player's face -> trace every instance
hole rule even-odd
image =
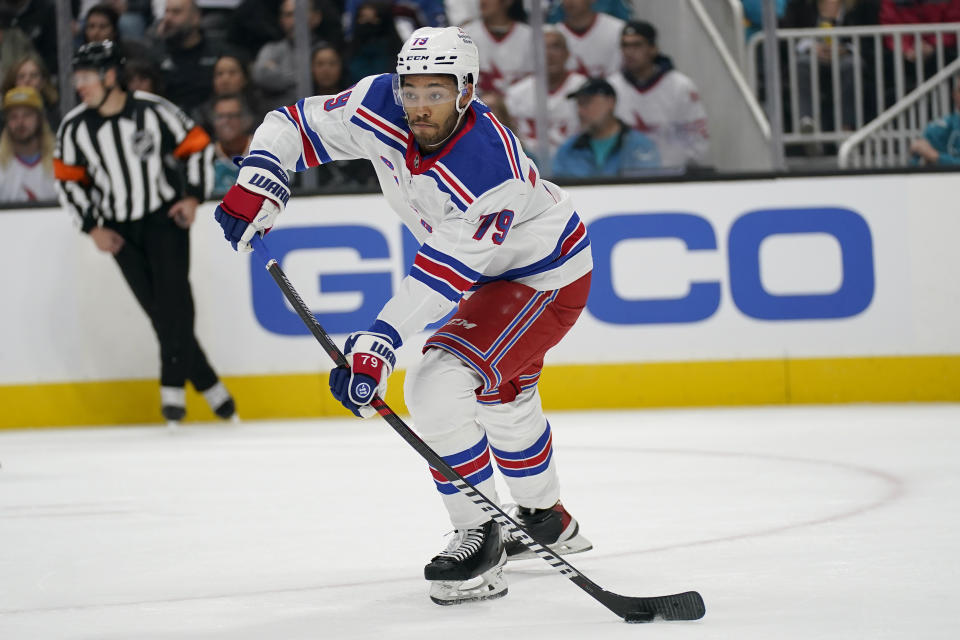
[[[641,73],[646,71],[653,64],[658,52],[657,47],[653,45],[643,36],[636,34],[628,34],[621,37],[621,49],[623,61],[623,68],[629,72],[634,73]]]
[[[80,69],[73,72],[73,83],[80,98],[87,106],[96,107],[100,104],[106,92],[104,84],[98,71],[90,69]]]
[[[33,107],[17,106],[7,109],[5,115],[7,120],[5,125],[11,140],[15,143],[26,143],[39,134],[40,126],[40,113]]]
[[[400,88],[401,98],[411,130],[421,148],[430,148],[445,140],[452,132],[457,123],[458,115],[456,108],[457,96],[457,82],[451,77],[442,75],[405,75]]]

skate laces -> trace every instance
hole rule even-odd
[[[485,540],[484,532],[482,528],[462,530],[456,530],[453,536],[444,551],[439,553],[437,557],[450,558],[457,561],[461,561],[474,555],[482,548]]]
[[[515,503],[506,503],[502,505],[503,511],[512,519],[522,526],[527,526],[520,511],[521,507]],[[504,544],[514,541],[518,541],[522,542],[522,538],[513,532],[513,526],[506,525],[501,528],[502,532],[502,536]]]

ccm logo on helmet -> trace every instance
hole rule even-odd
[[[410,55],[406,57],[406,61],[428,60],[430,59],[430,56],[426,55]]]

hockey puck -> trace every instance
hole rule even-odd
[[[643,611],[638,612],[632,612],[624,615],[624,621],[628,623],[644,623],[653,621],[655,615],[653,612]]]

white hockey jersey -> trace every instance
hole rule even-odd
[[[547,111],[548,141],[551,155],[555,153],[556,149],[570,137],[579,132],[580,126],[575,99],[566,98],[568,94],[578,89],[586,80],[586,76],[573,72],[567,72],[567,76],[557,90],[547,94]],[[505,97],[505,105],[518,130],[523,145],[532,152],[536,152],[537,148],[535,77],[530,76],[510,87]]]
[[[578,279],[593,269],[586,228],[573,208],[568,194],[552,183],[541,179],[536,166],[528,159],[512,132],[501,124],[478,99],[469,105],[462,128],[436,153],[422,156],[406,122],[404,110],[394,100],[391,74],[363,78],[354,87],[335,96],[317,96],[300,100],[297,104],[270,112],[255,133],[249,153],[273,156],[287,169],[301,170],[335,160],[366,158],[373,162],[386,200],[422,245],[409,272],[376,319],[394,327],[402,342],[451,311],[467,291],[492,280],[516,280],[538,290],[555,290]]]
[[[7,166],[0,166],[0,202],[53,201],[57,199],[56,181],[52,172],[48,172],[40,160],[31,164],[26,163],[14,154]]]
[[[650,136],[657,143],[663,167],[680,167],[707,163],[709,144],[706,113],[694,83],[681,72],[671,69],[645,89],[639,89],[618,71],[607,79],[617,92],[616,116],[627,124]]]
[[[481,19],[466,24],[462,27],[469,35],[478,48],[480,63],[480,76],[478,82],[478,88],[481,95],[487,91],[492,90],[504,95],[509,86],[524,77],[534,73],[532,28],[525,23],[514,22],[512,28],[506,34],[499,36],[489,31]]]
[[[593,24],[584,32],[573,31],[562,22],[555,25],[565,37],[570,55],[566,68],[590,77],[605,77],[614,73],[621,67],[622,58],[620,47],[621,33],[625,24],[623,20],[604,13],[596,13]]]

